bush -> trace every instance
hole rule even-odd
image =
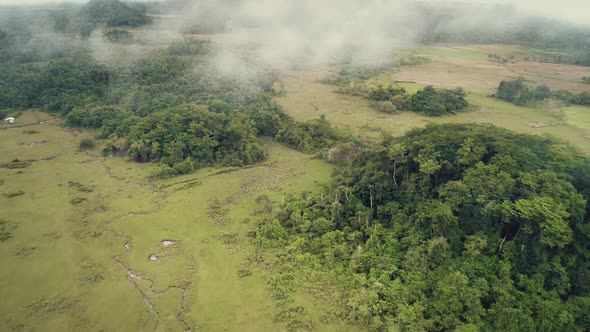
[[[438,116],[450,114],[463,110],[469,105],[465,99],[465,93],[461,88],[450,90],[440,90],[436,89],[429,85],[410,97],[404,102],[403,107],[404,109],[431,116]]]
[[[126,30],[120,29],[108,29],[103,32],[103,36],[109,41],[113,43],[124,43],[129,42],[131,41],[131,37],[130,33]]]
[[[72,199],[71,198],[70,203],[73,205],[77,205],[83,202],[87,201],[87,199],[82,197],[76,197]]]
[[[194,171],[195,170],[195,166],[193,162],[190,158],[188,158],[182,162],[178,163],[173,167],[177,174],[184,175],[184,174],[188,174]]]
[[[396,109],[395,108],[394,104],[390,101],[384,101],[379,105],[379,109],[381,112],[390,113],[394,113]]]
[[[402,95],[406,93],[405,89],[401,88],[395,88],[392,86],[386,86],[378,85],[377,87],[370,90],[369,94],[368,99],[372,101],[391,101],[394,97],[398,95]]]
[[[537,86],[534,91],[534,98],[538,100],[543,100],[549,98],[551,98],[552,94],[552,92],[549,87],[548,87],[545,85],[540,85],[542,86]]]
[[[18,159],[14,159],[13,161],[6,163],[0,164],[0,168],[15,169],[20,169],[29,167],[31,164],[31,162],[29,161],[22,161]]]
[[[0,219],[0,242],[3,242],[8,240],[13,237],[12,236],[12,231],[15,227],[15,226],[8,222]]]
[[[572,104],[581,105],[590,105],[590,93],[588,92],[584,92],[573,96],[570,101]]]
[[[79,146],[80,151],[84,151],[93,149],[96,145],[95,141],[91,139],[84,139],[80,141]]]

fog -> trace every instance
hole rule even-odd
[[[258,0],[235,2],[222,4],[218,1],[201,2],[189,8],[176,23],[182,26],[200,21],[217,13],[217,19],[225,21],[234,34],[220,40],[217,59],[219,68],[227,72],[239,73],[257,66],[284,68],[294,65],[298,66],[327,64],[348,61],[356,63],[367,63],[386,62],[392,60],[392,50],[414,43],[415,22],[406,3],[377,0],[356,1],[327,0],[323,1],[307,0],[296,1],[288,0]],[[244,48],[250,56],[244,59]],[[243,60],[256,60],[245,64]]]
[[[162,24],[161,29],[181,30],[187,26],[209,20],[217,20],[227,23],[233,31],[230,37],[213,37],[220,42],[216,60],[219,68],[229,73],[242,74],[260,67],[274,67],[283,69],[295,66],[320,65],[349,61],[356,64],[372,64],[396,60],[396,50],[409,47],[420,41],[420,35],[428,25],[432,25],[438,15],[453,16],[452,21],[444,23],[439,27],[451,32],[484,27],[501,33],[525,21],[529,17],[539,15],[552,20],[561,20],[577,24],[586,23],[590,12],[590,2],[583,0],[567,0],[557,4],[541,4],[537,1],[528,0],[514,1],[464,1],[436,0],[429,1],[345,0],[224,0],[179,1],[188,4],[183,7],[180,15]],[[418,10],[428,5],[437,5],[431,16]],[[244,44],[251,45],[247,49],[251,57],[244,58]]]
[[[570,0],[554,1],[532,0],[461,0],[460,2],[464,3],[503,4],[514,6],[528,14],[537,14],[568,21],[579,24],[589,24],[590,18],[590,1],[584,0]],[[87,0],[69,0],[65,1],[55,0],[0,0],[0,5],[28,5],[51,4],[67,2],[72,3],[83,3]],[[439,3],[444,2],[451,2],[448,0],[427,0],[423,2]],[[400,2],[395,0],[381,1],[383,3],[390,3],[394,4]],[[345,0],[335,3],[340,7],[347,2]],[[131,2],[154,2],[149,0],[136,0]],[[267,3],[272,2],[263,0],[258,3]],[[360,5],[367,5],[367,2],[359,2]],[[189,2],[195,3],[199,0],[194,0]],[[280,0],[275,3],[285,3]],[[290,1],[297,4],[300,1]],[[314,1],[317,3],[321,3],[325,1]],[[303,1],[305,4],[310,2]],[[253,3],[259,1],[250,1]]]
[[[565,0],[558,3],[548,3],[535,0],[512,1],[508,0],[465,0],[461,1],[441,0],[420,1],[406,0],[226,0],[165,0],[160,9],[165,11],[153,26],[140,34],[144,41],[166,44],[183,37],[180,33],[189,27],[209,22],[223,25],[231,34],[220,33],[208,37],[214,40],[216,45],[214,63],[223,73],[243,76],[255,73],[261,69],[276,68],[282,70],[302,66],[313,66],[347,62],[358,64],[378,64],[396,61],[398,50],[412,46],[423,38],[420,34],[427,30],[443,29],[452,33],[472,29],[486,29],[503,32],[525,21],[527,17],[538,15],[554,20],[561,20],[577,24],[587,24],[590,20],[590,0]],[[97,30],[90,39],[88,43],[99,61],[122,60],[131,61],[147,53],[142,47],[134,46],[123,47],[104,42]],[[0,0],[0,5],[12,5],[29,6],[53,4],[58,2],[47,0]],[[430,14],[423,7],[433,4],[437,5]],[[441,24],[437,18],[446,16],[453,18]],[[46,32],[43,36],[48,44],[51,40],[51,34]],[[87,1],[73,0],[67,3],[83,3]],[[175,12],[166,12],[169,7],[177,8]]]

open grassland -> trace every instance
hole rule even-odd
[[[411,112],[392,114],[383,113],[372,108],[366,99],[337,93],[335,87],[319,83],[320,80],[334,72],[337,68],[306,70],[290,72],[285,76],[286,94],[276,99],[289,114],[302,121],[313,119],[325,114],[328,120],[337,126],[363,137],[377,137],[384,132],[399,136],[413,128],[422,127],[429,123],[487,123],[524,133],[543,135],[547,134],[568,141],[586,154],[590,154],[590,107],[580,107],[566,106],[556,102],[549,102],[530,107],[521,107],[490,97],[501,80],[522,76],[509,66],[520,66],[518,70],[528,79],[540,84],[546,84],[554,88],[556,84],[572,91],[589,91],[590,86],[583,83],[563,80],[568,75],[585,76],[590,76],[590,68],[586,67],[519,62],[506,65],[487,61],[487,52],[502,50],[504,52],[526,52],[525,48],[506,46],[474,46],[465,46],[466,50],[443,47],[434,47],[416,50],[417,55],[432,57],[432,62],[418,66],[404,67],[397,71],[382,74],[368,80],[373,83],[392,84],[403,87],[410,93],[414,93],[426,85],[433,85],[439,87],[464,87],[468,94],[467,99],[472,106],[469,111],[446,117],[427,117]],[[486,60],[478,59],[470,54],[474,52],[485,54]],[[531,74],[524,68],[535,68]],[[559,79],[545,77],[559,75]]]
[[[64,130],[58,120],[37,112],[27,112],[17,119],[17,125],[0,127],[0,164],[20,159],[26,168],[0,168],[0,220],[2,268],[0,274],[0,331],[73,331],[92,330],[115,331],[179,331],[187,329],[209,331],[235,330],[248,331],[275,331],[284,329],[283,323],[274,319],[277,309],[267,285],[267,280],[273,268],[272,260],[259,257],[247,234],[255,220],[256,198],[263,194],[277,201],[287,194],[313,190],[329,178],[332,168],[329,164],[270,142],[266,144],[269,157],[264,163],[243,169],[204,169],[188,176],[158,181],[148,180],[154,165],[130,163],[120,158],[103,158],[95,151],[81,153],[76,151],[78,142],[90,134]],[[318,329],[340,331],[350,329],[337,322],[322,324],[320,313],[331,310],[330,303],[320,302],[304,291],[296,297]]]
[[[571,65],[554,64],[524,61],[526,57],[554,54],[556,52],[550,52],[527,48],[520,46],[492,45],[468,45],[466,46],[436,46],[419,48],[414,51],[416,55],[425,56],[431,59],[430,63],[421,66],[405,67],[391,76],[394,81],[410,81],[425,85],[432,85],[481,89],[495,89],[501,80],[523,77],[530,82],[538,84],[545,84],[555,90],[563,89],[577,93],[590,90],[590,86],[581,84],[582,77],[590,76],[590,68]],[[495,54],[510,59],[508,62],[492,61],[487,56],[491,54]]]

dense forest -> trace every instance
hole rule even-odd
[[[295,270],[300,275],[317,276],[320,270],[345,284],[342,318],[378,331],[394,325],[403,331],[582,331],[590,329],[587,313],[590,309],[589,256],[590,231],[587,220],[590,194],[590,160],[578,156],[576,151],[564,144],[550,139],[518,134],[490,126],[468,125],[432,125],[425,129],[415,130],[400,139],[388,138],[357,155],[346,167],[342,167],[324,193],[300,198],[293,198],[272,208],[264,207],[268,217],[258,225],[256,239],[261,247],[277,249],[285,267],[273,285],[285,299]],[[301,315],[293,314],[290,323],[296,326],[301,323]]]
[[[98,138],[105,140],[104,154],[125,154],[134,161],[160,161],[164,166],[161,176],[185,174],[196,168],[212,165],[226,165],[239,166],[253,163],[264,159],[260,138],[266,136],[302,151],[311,152],[327,147],[340,137],[323,117],[306,123],[297,123],[283,112],[268,96],[276,77],[272,72],[262,73],[251,83],[221,76],[208,66],[198,64],[200,56],[208,53],[208,42],[184,40],[170,45],[167,49],[159,51],[125,68],[115,68],[99,63],[84,55],[71,59],[52,61],[45,65],[26,65],[14,66],[0,72],[0,108],[19,110],[35,107],[65,117],[65,124],[72,127],[98,129]],[[197,60],[188,59],[186,55],[193,55]]]

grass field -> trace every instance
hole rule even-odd
[[[582,67],[518,62],[511,68],[506,65],[494,63],[487,61],[487,52],[505,53],[518,52],[525,54],[536,51],[514,46],[488,46],[474,45],[460,48],[440,47],[423,48],[416,50],[416,54],[431,57],[433,61],[419,66],[404,67],[399,70],[379,75],[369,81],[384,84],[395,84],[405,88],[409,93],[413,93],[427,84],[439,87],[463,87],[469,93],[467,98],[473,109],[453,116],[433,118],[407,112],[388,114],[374,110],[367,101],[362,98],[335,93],[335,87],[318,83],[321,79],[335,70],[330,68],[290,72],[285,78],[287,94],[276,99],[296,119],[304,121],[319,117],[320,114],[325,114],[332,123],[359,136],[376,137],[385,132],[400,136],[410,129],[424,126],[429,123],[445,123],[449,122],[472,123],[487,123],[524,133],[544,135],[551,135],[569,142],[585,153],[590,155],[590,107],[568,107],[555,103],[542,104],[535,107],[521,107],[489,97],[501,80],[521,76],[517,71],[521,71],[528,80],[578,91],[590,91],[590,86],[580,82],[576,83],[563,79],[572,75],[574,67],[577,76],[590,75],[590,68]],[[543,79],[548,75],[557,71],[559,78]],[[473,56],[474,52],[485,55],[485,62],[480,57]],[[534,68],[530,73],[527,68]]]
[[[209,331],[275,331],[284,329],[282,323],[273,320],[275,305],[265,284],[270,270],[251,263],[256,251],[246,235],[252,227],[257,197],[265,194],[278,201],[285,194],[312,190],[329,178],[333,168],[328,164],[270,142],[266,144],[269,157],[264,163],[243,169],[205,169],[188,176],[159,181],[146,180],[155,166],[127,162],[120,158],[102,158],[97,152],[81,153],[76,151],[78,141],[90,134],[64,130],[58,120],[38,112],[25,112],[12,127],[0,126],[0,164],[17,159],[30,161],[30,167],[14,169],[0,168],[0,223],[2,266],[0,274],[0,331],[178,331],[187,329]],[[321,309],[312,297],[302,292],[298,296],[308,312],[314,313]],[[340,323],[324,324],[313,314],[314,325],[322,330],[340,331],[350,329]],[[155,255],[158,260],[149,260],[149,255]]]

